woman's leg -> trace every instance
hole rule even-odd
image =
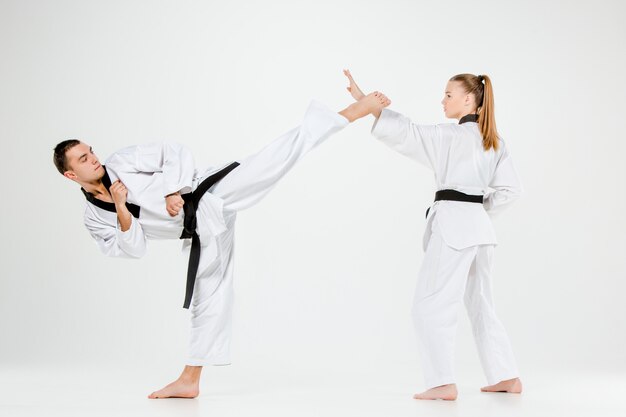
[[[504,327],[496,315],[492,295],[491,274],[494,249],[494,245],[480,245],[478,249],[475,261],[471,266],[465,293],[465,303],[471,323],[481,363],[489,384],[494,385],[505,382],[502,386],[493,388],[498,390],[512,392],[521,392],[521,383],[518,379],[519,375],[511,346]]]
[[[442,237],[436,219],[433,219],[432,232],[419,275],[412,312],[418,340],[424,378],[427,391],[416,395],[415,399],[456,399],[454,367],[455,340],[459,309],[462,302],[469,269],[476,252],[476,246],[459,251],[447,246]]]

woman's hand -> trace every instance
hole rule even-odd
[[[169,194],[166,198],[166,209],[170,216],[175,217],[183,206],[184,205],[184,201],[179,192],[175,193]]]
[[[347,89],[355,100],[358,101],[364,97],[365,97],[365,95],[358,86],[354,80],[349,70],[345,69],[343,71],[347,78],[348,78],[350,85]]]

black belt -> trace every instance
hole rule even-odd
[[[436,192],[434,201],[447,200],[452,201],[456,201],[476,203],[483,204],[483,195],[472,195],[466,194],[456,190],[448,189],[444,189]],[[427,218],[430,209],[430,206],[426,211],[426,216]]]
[[[218,182],[239,165],[238,161],[233,163],[204,179],[192,193],[181,194],[181,196],[185,202],[183,206],[184,214],[184,229],[179,239],[191,238],[192,242],[189,260],[186,287],[185,299],[183,308],[188,309],[191,302],[197,273],[198,269],[201,249],[199,236],[196,231],[197,224],[196,213],[200,200],[207,190]]]

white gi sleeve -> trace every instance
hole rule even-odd
[[[508,151],[504,146],[503,142],[500,142],[502,149],[496,167],[494,174],[488,186],[495,191],[487,193],[483,199],[483,205],[485,209],[491,216],[499,213],[507,206],[517,199],[518,199],[522,192],[522,185],[513,164],[512,160]]]
[[[440,127],[436,125],[417,125],[404,115],[385,108],[377,120],[373,124],[371,132],[373,136],[393,149],[423,165],[434,170],[441,143],[442,136]]]
[[[127,147],[116,152],[108,158],[105,164],[117,172],[146,173],[162,172],[164,177],[163,197],[174,192],[188,193],[192,191],[192,183],[195,173],[195,165],[192,154],[188,148],[180,144],[171,142],[161,142]]]
[[[131,227],[125,232],[121,231],[118,221],[117,227],[97,221],[85,215],[85,225],[94,239],[101,252],[108,256],[115,257],[138,258],[142,257],[146,251],[146,238],[140,223],[131,215]]]

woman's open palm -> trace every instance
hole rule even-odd
[[[358,101],[364,97],[365,95],[355,82],[349,70],[345,69],[343,71],[350,83],[350,85],[347,89],[355,100]]]

